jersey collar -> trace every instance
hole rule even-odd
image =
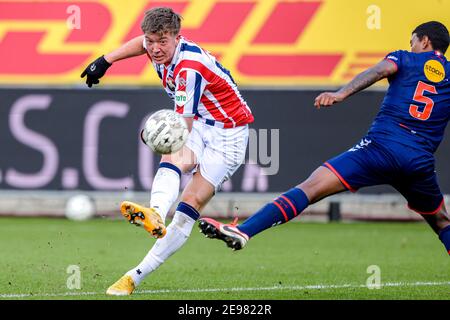
[[[446,61],[446,57],[441,53],[440,52],[435,50],[434,53],[437,57],[443,61]]]
[[[184,39],[182,38],[184,37],[180,37],[180,39],[176,48],[172,59],[170,63],[164,65],[167,69],[172,70],[173,70],[176,63],[178,59],[181,48],[181,45]]]

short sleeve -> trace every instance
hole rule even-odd
[[[396,66],[398,72],[403,66],[403,60],[404,51],[399,50],[390,53],[385,56],[384,60],[388,61],[392,63]]]

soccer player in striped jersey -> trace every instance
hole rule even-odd
[[[389,80],[389,87],[379,112],[367,134],[359,143],[345,152],[327,161],[313,172],[306,180],[269,203],[241,224],[224,224],[209,218],[200,219],[199,226],[207,236],[225,241],[228,246],[236,250],[244,247],[250,238],[268,228],[284,223],[301,214],[306,207],[328,196],[348,190],[354,192],[363,187],[385,184],[391,185],[404,196],[408,203],[409,208],[420,214],[438,236],[450,255],[450,218],[445,207],[444,198],[439,187],[435,170],[434,154],[443,138],[445,129],[450,118],[450,64],[444,55],[449,45],[449,32],[443,24],[435,21],[431,21],[420,25],[413,31],[410,42],[411,52],[401,50],[390,53],[378,64],[355,77],[351,82],[336,92],[325,92],[316,97],[314,105],[318,108],[329,107],[366,88],[385,77]]]
[[[80,76],[87,76],[86,82],[89,87],[96,84],[113,62],[140,55],[147,54],[166,92],[173,101],[175,110],[185,118],[190,131],[189,138],[181,150],[173,154],[163,155],[152,185],[150,206],[146,207],[125,200],[121,205],[121,213],[131,222],[141,225],[158,240],[139,265],[130,270],[107,290],[108,295],[129,295],[144,278],[157,268],[186,242],[201,211],[221,186],[238,168],[244,161],[248,140],[248,126],[254,119],[251,111],[239,92],[230,72],[221,65],[213,56],[193,42],[189,41],[180,35],[181,17],[170,8],[155,8],[146,12],[141,27],[144,34],[133,39],[114,51],[99,58],[90,64]],[[179,195],[181,173],[193,172],[193,177],[183,191],[171,223],[165,228],[165,217]]]

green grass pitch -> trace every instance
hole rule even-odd
[[[423,223],[344,223],[332,224],[293,222],[273,228],[255,237],[243,250],[234,252],[227,248],[223,242],[204,238],[195,225],[192,235],[184,247],[145,280],[131,297],[110,297],[103,294],[107,288],[128,270],[138,264],[155,242],[143,229],[134,227],[122,220],[96,219],[85,222],[73,222],[62,219],[32,218],[0,218],[0,299],[164,299],[168,300],[201,299],[259,299],[290,299],[450,299],[450,260],[442,244],[428,226]],[[67,281],[71,274],[66,272],[69,265],[78,265],[81,277],[81,289],[67,289]],[[380,268],[381,288],[369,290],[365,285],[371,274],[366,271],[373,264]]]

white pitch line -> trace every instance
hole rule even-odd
[[[351,284],[331,285],[320,284],[319,285],[289,286],[254,287],[216,288],[181,289],[172,290],[168,289],[154,290],[137,290],[132,294],[156,294],[179,293],[198,293],[221,292],[229,292],[264,291],[289,290],[293,291],[308,290],[332,289],[355,288],[367,288],[367,285],[362,284],[360,285]],[[83,296],[96,295],[105,295],[105,292],[79,292],[74,291],[70,292],[61,293],[23,294],[0,294],[0,298],[27,298],[32,297],[36,298],[53,297]],[[380,284],[380,287],[405,287],[428,286],[435,286],[450,285],[450,281],[448,282],[415,282],[411,283],[401,282],[389,282]]]

